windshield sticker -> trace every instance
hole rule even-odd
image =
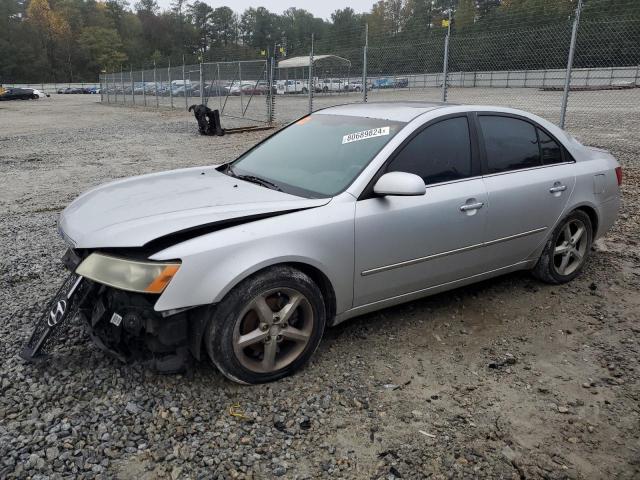
[[[343,136],[342,140],[342,144],[344,144],[376,137],[389,135],[390,131],[390,127],[388,126],[371,129],[359,132],[351,133]]]

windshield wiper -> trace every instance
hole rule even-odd
[[[280,187],[274,183],[262,178],[256,176],[250,175],[234,175],[236,178],[258,184],[265,187],[278,191],[283,191]]]
[[[278,191],[283,191],[281,187],[274,183],[268,180],[252,175],[244,175],[235,173],[231,164],[227,164],[224,172],[233,177],[253,183],[272,189]]]

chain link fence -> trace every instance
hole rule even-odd
[[[369,37],[367,25],[351,35],[349,47],[337,48],[329,37],[316,44],[312,35],[309,50],[299,47],[284,58],[279,57],[163,67],[127,72],[111,72],[100,77],[103,102],[157,108],[187,108],[190,104],[203,103],[220,110],[222,115],[247,123],[287,123],[318,109],[338,104],[378,101],[444,101],[456,103],[499,105],[524,109],[540,115],[562,126],[584,124],[598,126],[598,111],[618,111],[622,114],[640,114],[640,4],[630,7],[630,15],[608,18],[603,0],[588,0],[587,17],[580,19],[584,4],[579,0],[571,14],[536,26],[522,26],[522,19],[510,19],[491,29],[455,28],[455,21],[447,28],[431,25],[423,37],[395,41],[391,38]]]

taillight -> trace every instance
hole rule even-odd
[[[617,179],[618,186],[621,186],[623,177],[622,174],[622,170],[621,166],[619,166],[615,168],[615,171]]]

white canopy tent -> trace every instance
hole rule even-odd
[[[278,69],[309,67],[310,63],[310,56],[298,56],[282,60],[278,62]],[[314,55],[313,60],[314,67],[315,66],[320,63],[324,64],[328,64],[351,67],[351,62],[347,59],[334,55]]]

